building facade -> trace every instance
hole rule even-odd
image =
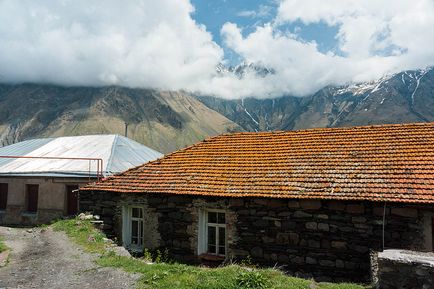
[[[434,156],[434,124],[391,125],[335,129],[325,129],[272,133],[244,133],[218,136],[93,185],[87,186],[80,190],[80,209],[100,215],[108,233],[130,250],[139,251],[146,249],[167,248],[175,260],[191,263],[217,263],[232,260],[241,260],[249,256],[256,263],[267,266],[280,266],[288,273],[325,280],[369,281],[371,252],[390,248],[429,251],[433,250]]]
[[[154,160],[163,155],[125,137],[114,135],[92,135],[90,136],[66,137],[30,140],[0,148],[0,224],[25,225],[32,225],[46,223],[54,219],[66,216],[75,215],[78,211],[78,188],[102,178],[128,169],[148,161]]]

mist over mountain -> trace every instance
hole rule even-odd
[[[32,84],[0,85],[0,146],[31,138],[54,136],[111,133],[124,134],[126,122],[128,126],[128,137],[165,153],[179,149],[211,136],[223,133],[238,131],[289,130],[318,127],[332,127],[377,124],[434,121],[434,69],[405,71],[385,77],[372,82],[360,83],[343,86],[328,86],[307,97],[284,96],[264,99],[250,98],[229,100],[215,97],[194,95],[180,91],[164,91],[149,89],[135,89],[113,86],[96,88],[90,87],[68,87]],[[221,73],[231,73],[241,78],[250,73],[269,74],[273,72],[262,66],[246,65],[226,69]]]
[[[237,100],[227,100],[214,97],[201,96],[197,98],[212,109],[217,111],[238,124],[246,130],[252,131],[275,130],[288,130],[319,127],[329,127],[376,124],[393,123],[434,121],[434,69],[406,71],[381,78],[377,81],[340,86],[328,86],[309,96],[305,97],[284,96],[271,99],[263,99],[249,98]]]

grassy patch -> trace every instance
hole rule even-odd
[[[4,243],[3,239],[0,235],[0,253],[7,250],[8,248]]]
[[[128,272],[141,274],[138,286],[140,288],[200,288],[206,289],[229,288],[227,289],[243,288],[247,289],[254,288],[311,289],[315,288],[324,289],[361,289],[366,287],[354,284],[315,283],[314,281],[291,277],[278,270],[272,269],[259,269],[249,268],[237,265],[232,265],[216,268],[204,268],[174,263],[170,264],[166,263],[162,263],[146,264],[143,259],[129,258],[115,255],[114,252],[107,252],[103,241],[104,235],[93,227],[90,221],[80,221],[75,219],[73,220],[62,220],[52,225],[55,230],[63,230],[75,241],[91,252],[102,253],[102,255],[97,261],[98,265],[106,267],[113,267],[122,269]]]
[[[70,220],[61,220],[56,222],[52,225],[54,230],[59,231],[63,231],[78,244],[84,247],[88,251],[92,253],[99,253],[101,254],[105,252],[104,234],[98,230],[94,228],[93,224],[88,220],[68,219]]]

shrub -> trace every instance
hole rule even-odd
[[[257,271],[241,271],[236,278],[236,282],[240,289],[241,288],[251,289],[262,288],[266,288],[267,286],[267,278],[259,272]]]

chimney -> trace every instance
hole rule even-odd
[[[125,135],[124,133],[125,137],[128,137],[128,125],[129,125],[126,121],[125,124]]]

